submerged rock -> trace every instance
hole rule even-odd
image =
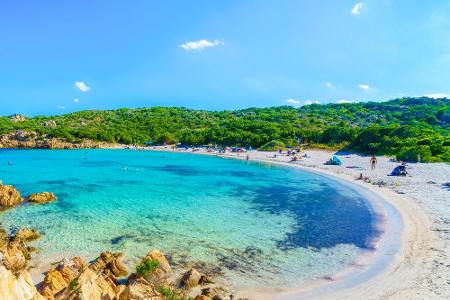
[[[11,185],[4,185],[0,184],[0,209],[3,208],[8,208],[16,206],[22,203],[24,199],[21,196],[19,192],[16,188]]]
[[[39,204],[44,203],[48,203],[53,201],[57,198],[56,197],[53,193],[49,192],[45,192],[41,193],[37,193],[33,194],[28,197],[28,201],[30,202]]]
[[[13,238],[18,239],[25,241],[32,241],[40,238],[40,236],[36,229],[33,229],[23,228],[19,230],[18,230]]]

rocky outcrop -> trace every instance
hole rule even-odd
[[[34,285],[30,275],[26,269],[27,265],[27,260],[30,258],[29,249],[23,240],[13,237],[8,236],[4,230],[0,230],[0,300],[45,300],[38,292]]]
[[[0,184],[0,209],[4,208],[8,208],[16,206],[22,203],[24,199],[21,196],[18,190],[12,186],[10,185],[4,185]]]
[[[5,265],[0,264],[0,300],[46,300],[38,292],[35,287],[33,283],[32,279],[29,273],[25,269],[16,274],[14,274],[4,266]]]
[[[28,201],[32,203],[42,204],[43,203],[48,203],[53,201],[57,198],[56,197],[53,193],[49,192],[45,192],[41,193],[36,193],[29,196],[28,197]]]
[[[95,272],[89,268],[85,268],[82,272],[77,278],[71,281],[70,285],[58,294],[53,298],[57,300],[59,299],[63,300],[74,299],[83,299],[88,300],[93,299],[116,300],[118,295],[124,287],[123,286],[119,286],[111,282],[109,278],[105,278],[100,272],[100,274]]]
[[[87,264],[80,257],[75,257],[71,259],[65,259],[59,263],[56,267],[48,271],[43,281],[39,284],[38,289],[39,291],[45,298],[50,299],[54,298],[55,295],[63,291],[70,286],[71,282],[75,282],[74,280],[80,275],[83,270],[87,268]]]
[[[121,261],[122,253],[102,252],[100,257],[96,259],[94,263],[89,266],[93,271],[98,273],[101,272],[105,273],[106,272],[110,273],[114,276],[118,278],[123,277],[127,275],[127,270],[125,266]]]
[[[84,140],[79,142],[70,142],[57,138],[52,137],[48,135],[35,133],[37,132],[29,131],[17,130],[16,132],[0,135],[0,148],[29,148],[52,149],[80,149],[101,148],[105,148],[109,146],[109,144],[104,142],[96,142],[88,140]],[[49,123],[49,127],[53,127],[53,125]]]
[[[190,292],[189,288],[203,282],[205,277],[196,270],[192,269],[183,275],[184,290],[175,288],[175,283],[168,280],[171,268],[164,254],[156,250],[150,251],[141,261],[145,263],[151,261],[149,272],[140,272],[134,273],[129,276],[125,285],[119,283],[119,278],[126,276],[128,272],[121,261],[122,253],[104,252],[93,262],[89,265],[82,259],[78,257],[63,260],[55,267],[46,272],[44,280],[35,287],[30,275],[27,270],[27,261],[31,258],[30,253],[31,249],[25,242],[39,238],[38,232],[33,229],[22,229],[17,231],[15,235],[9,236],[4,230],[0,229],[0,300],[69,300],[96,300],[144,300],[187,299]],[[194,299],[203,300],[221,300],[220,291],[213,288],[206,288]]]
[[[24,116],[20,114],[15,114],[9,117],[11,121],[17,123],[17,122],[21,122],[26,121],[27,118]]]
[[[125,289],[125,286],[118,284],[118,278],[126,275],[127,271],[120,259],[122,255],[119,253],[103,252],[89,267],[81,258],[75,257],[70,260],[64,260],[55,268],[47,272],[43,282],[39,286],[40,293],[47,299],[117,299],[118,295]]]
[[[53,128],[57,126],[56,122],[53,120],[48,120],[44,122],[43,125],[45,127],[49,127]]]

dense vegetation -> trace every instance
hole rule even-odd
[[[251,108],[233,111],[207,111],[170,107],[159,107],[102,111],[84,111],[58,116],[49,117],[39,116],[20,122],[12,122],[9,117],[0,117],[0,134],[12,132],[18,129],[30,130],[75,142],[84,139],[88,139],[129,144],[141,144],[145,142],[164,143],[178,142],[191,145],[215,144],[258,148],[272,141],[277,145],[296,145],[298,138],[314,147],[327,147],[368,153],[395,155],[400,159],[415,161],[419,154],[422,161],[450,161],[450,99],[434,99],[423,97],[397,99],[386,102],[353,103],[320,105],[316,104],[296,108],[288,106],[265,108]],[[55,120],[56,126],[49,126],[48,120]]]

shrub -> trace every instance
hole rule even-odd
[[[420,161],[423,162],[431,162],[434,160],[433,159],[429,146],[420,146],[416,146],[408,147],[404,147],[400,149],[399,153],[396,156],[397,159],[402,161],[413,162],[417,162],[420,155]]]
[[[78,284],[78,279],[76,278],[71,281],[70,282],[68,286],[69,290],[73,290],[77,287],[79,283]]]
[[[192,300],[191,296],[187,298],[180,296],[177,295],[176,292],[168,288],[164,287],[160,287],[159,290],[159,291],[163,297],[164,296],[167,300]]]
[[[285,144],[282,142],[277,140],[273,140],[269,142],[260,147],[259,150],[264,151],[276,151],[281,149],[281,150],[285,149]]]
[[[149,274],[155,271],[160,265],[159,261],[152,259],[146,259],[138,265],[136,267],[136,271],[140,276],[145,277]]]

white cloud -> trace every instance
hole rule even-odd
[[[335,102],[339,104],[350,103],[354,103],[355,101],[344,99],[340,100],[338,100]]]
[[[80,91],[84,92],[88,92],[90,89],[90,88],[87,84],[82,81],[76,81],[75,83],[75,87],[77,87]]]
[[[74,98],[73,101],[74,103],[78,103],[81,101],[77,98]]]
[[[320,104],[320,101],[314,100],[305,100],[304,102],[303,100],[303,105],[319,104]]]
[[[187,42],[183,44],[180,45],[180,47],[187,51],[195,50],[199,50],[200,51],[206,48],[216,47],[217,46],[222,45],[225,43],[223,41],[215,40],[211,41],[207,40],[199,40],[197,41]]]
[[[359,15],[361,14],[361,10],[363,6],[363,3],[361,2],[357,3],[353,6],[351,13],[353,15]]]
[[[358,87],[361,88],[361,89],[366,91],[370,89],[370,86],[367,84],[359,84]]]
[[[57,108],[62,110],[65,109],[65,106],[59,105],[58,104]]]
[[[442,93],[431,93],[433,94],[428,94],[423,96],[435,99],[444,98],[449,98],[450,100],[450,94]]]
[[[336,87],[330,82],[326,82],[325,85],[326,87],[331,89]]]
[[[286,101],[287,103],[292,105],[296,105],[300,104],[300,101],[295,99],[289,98],[291,99],[287,99]]]

